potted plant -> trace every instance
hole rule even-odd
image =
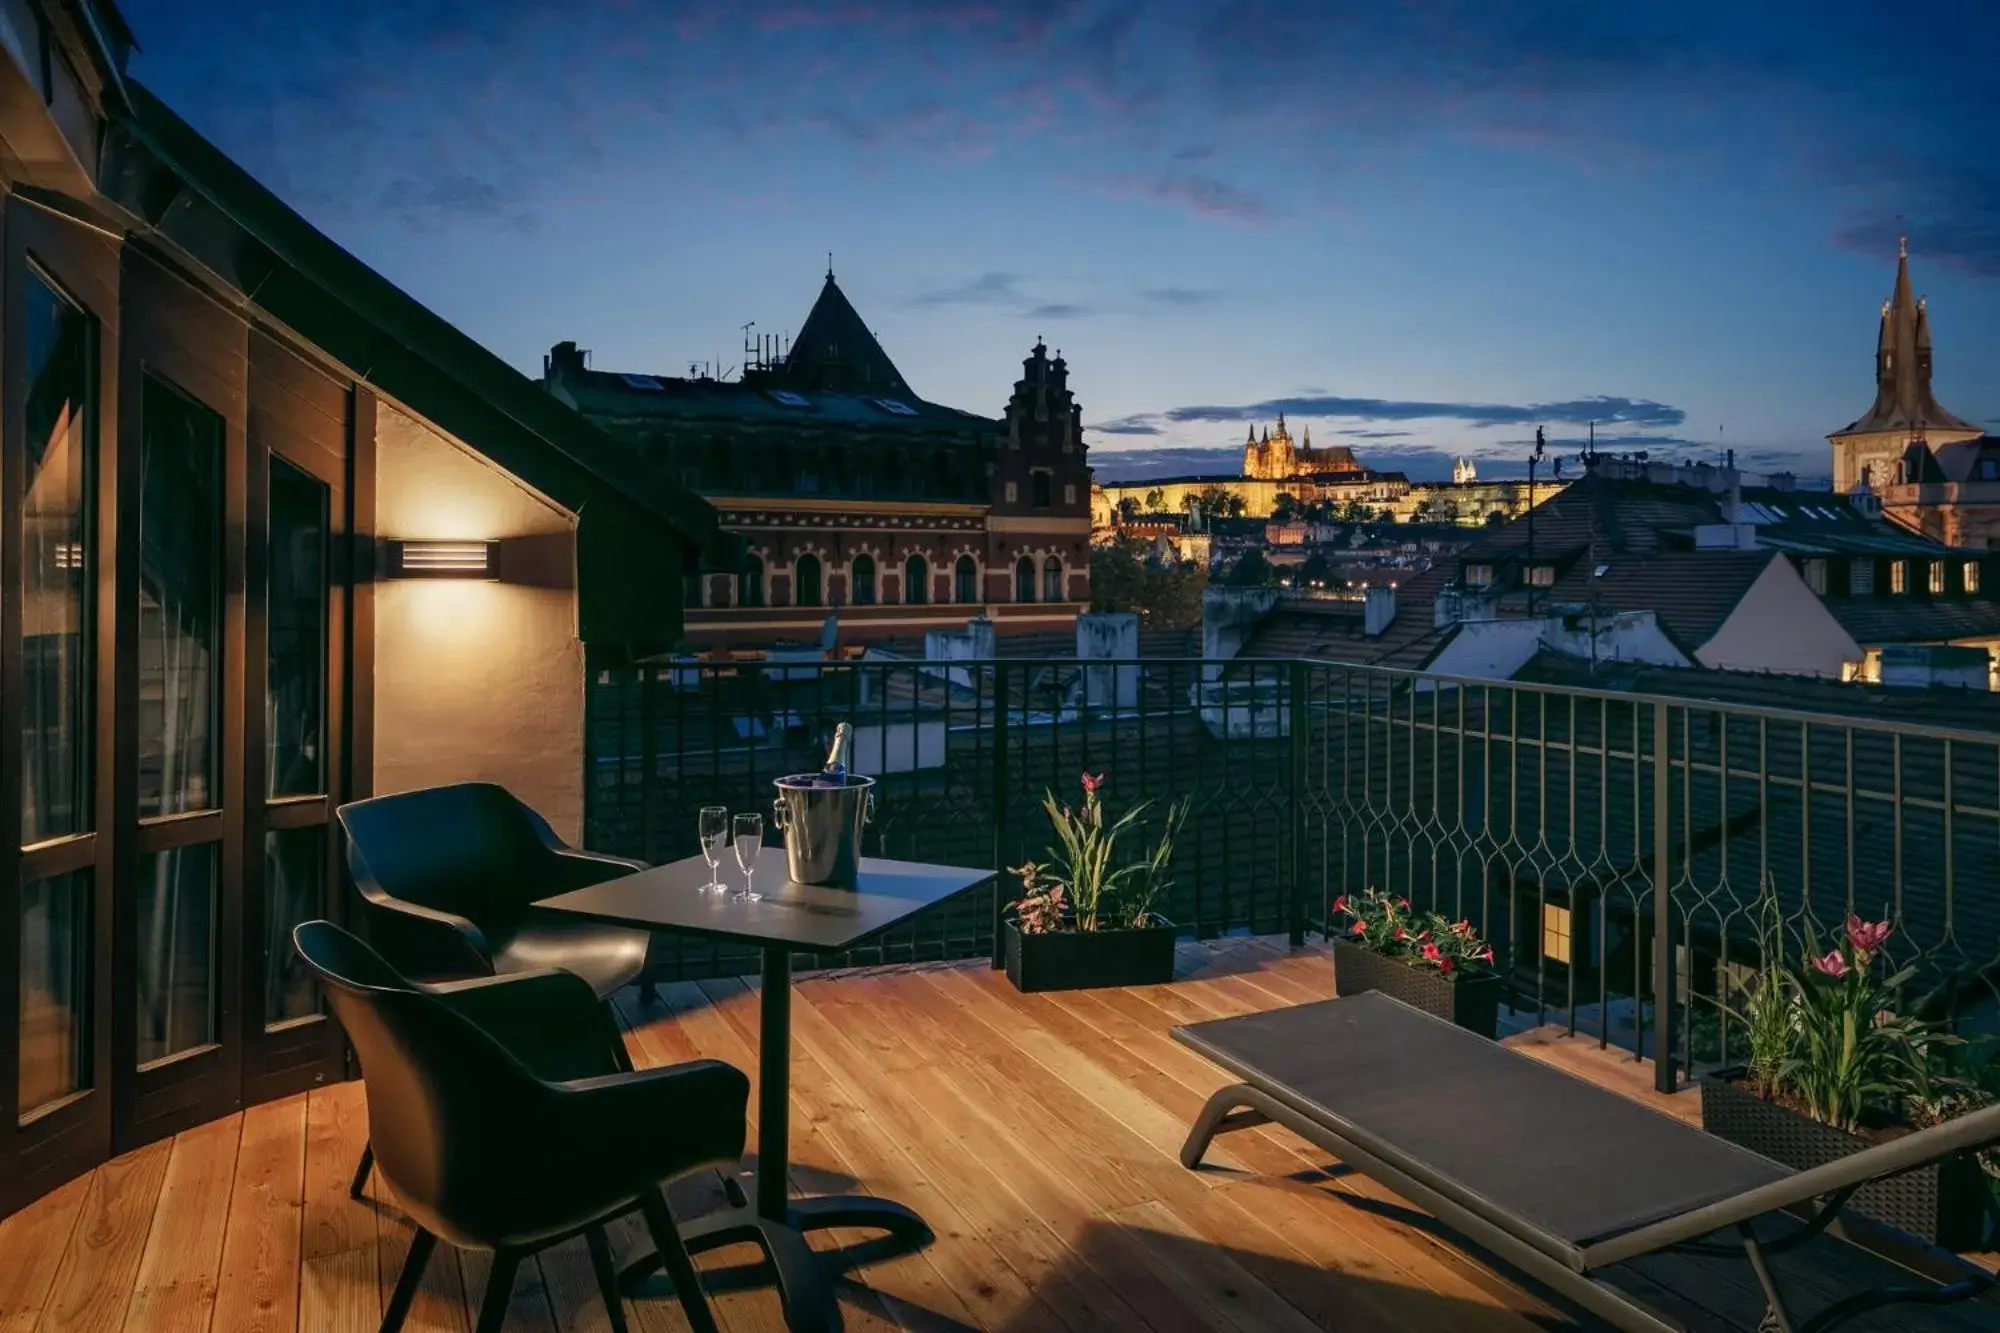
[[[1105,775],[1082,775],[1083,802],[1080,808],[1058,803],[1053,793],[1046,793],[1044,805],[1057,838],[1044,863],[1030,861],[1012,870],[1022,881],[1022,898],[1009,905],[1011,914],[1003,924],[1006,971],[1013,984],[1023,992],[1162,984],[1172,980],[1177,929],[1154,909],[1171,884],[1167,871],[1174,840],[1190,806],[1186,800],[1167,807],[1160,837],[1142,857],[1121,860],[1119,843],[1154,804],[1145,801],[1108,821],[1102,798]]]
[[[1749,1050],[1746,1064],[1713,1071],[1700,1082],[1703,1125],[1709,1132],[1797,1170],[1809,1169],[1992,1100],[1988,1092],[1951,1070],[1950,1050],[1963,1044],[1945,1030],[1899,1010],[1897,1002],[1914,969],[1879,978],[1876,968],[1895,929],[1890,921],[1866,922],[1850,913],[1839,941],[1822,954],[1807,921],[1802,952],[1789,958],[1774,899],[1768,896],[1759,967],[1740,1010]],[[1978,1157],[1967,1155],[1865,1187],[1853,1197],[1858,1212],[1947,1249],[1976,1249],[1981,1244],[1988,1201],[1987,1176]]]
[[[1490,1039],[1496,1035],[1498,1007],[1504,982],[1494,969],[1494,952],[1465,919],[1454,923],[1437,912],[1415,912],[1408,901],[1371,888],[1357,897],[1344,895],[1334,901],[1334,913],[1346,919],[1345,929],[1332,933],[1336,996],[1347,996],[1375,989]]]

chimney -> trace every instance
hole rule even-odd
[[[554,345],[544,359],[544,378],[559,382],[583,371],[585,367],[585,354],[573,340],[565,340]]]
[[[1368,639],[1378,639],[1394,620],[1396,613],[1396,589],[1392,586],[1369,586],[1366,591],[1364,606],[1364,633]]]

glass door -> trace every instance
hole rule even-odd
[[[245,779],[250,791],[245,894],[246,986],[243,1031],[245,1100],[262,1100],[340,1077],[343,1046],[319,990],[291,945],[291,932],[300,921],[340,915],[335,887],[343,882],[332,817],[344,767],[345,555],[346,467],[349,394],[264,334],[252,333],[249,504],[253,516],[246,662],[250,700]],[[264,411],[266,402],[283,403],[283,411]]]
[[[232,671],[230,597],[227,430],[221,414],[149,370],[141,375],[135,583],[131,591],[135,820],[119,903],[121,953],[130,958],[122,999],[131,1036],[123,1055],[131,1082],[119,1129],[120,1142],[141,1142],[233,1107],[237,1100],[235,1070],[241,1049],[228,1033],[239,975],[234,885],[239,882],[241,836],[231,817],[242,766],[234,761],[242,683]]]

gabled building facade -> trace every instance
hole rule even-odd
[[[636,459],[664,470],[708,499],[746,548],[740,570],[692,577],[685,586],[686,647],[710,655],[759,655],[777,646],[807,643],[847,652],[887,638],[963,626],[972,617],[987,617],[1001,634],[1063,631],[1089,603],[1090,477],[1080,415],[1064,358],[1037,341],[998,419],[926,402],[911,389],[829,271],[806,321],[783,354],[753,355],[738,379],[605,372],[571,341],[556,345],[545,360],[543,386],[627,446]]]

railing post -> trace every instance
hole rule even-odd
[[[1306,822],[1304,794],[1308,725],[1306,710],[1305,661],[1295,658],[1289,662],[1288,718],[1290,749],[1290,847],[1287,914],[1290,946],[1295,949],[1304,946],[1306,930],[1305,839]]]
[[[995,661],[992,665],[993,693],[992,768],[993,790],[993,862],[991,967],[996,970],[1005,967],[1005,944],[1003,928],[1003,915],[1006,898],[1001,880],[1006,870],[1006,826],[1008,798],[1008,723],[1007,676],[1005,664]]]
[[[1656,1089],[1664,1094],[1676,1091],[1674,1044],[1675,965],[1673,951],[1673,921],[1671,887],[1671,801],[1670,722],[1669,705],[1663,700],[1653,704],[1653,970],[1653,1049]]]

